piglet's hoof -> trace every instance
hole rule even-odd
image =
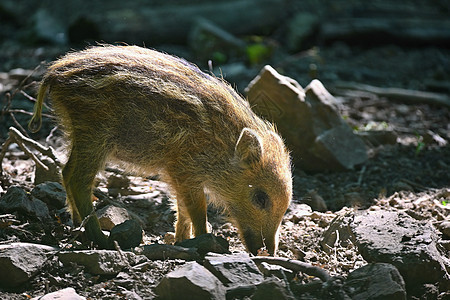
[[[114,241],[117,241],[119,245],[122,249],[128,249],[133,248],[139,246],[142,240],[143,235],[141,226],[139,222],[135,220],[128,220],[124,222],[113,227],[110,233],[108,240],[109,248],[114,249]]]

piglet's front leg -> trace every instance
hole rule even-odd
[[[197,236],[207,233],[207,209],[206,198],[203,189],[195,188],[191,185],[176,186],[177,204],[177,218],[175,232],[175,237],[176,241],[180,241],[191,238],[191,233]]]

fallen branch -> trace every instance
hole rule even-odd
[[[40,153],[52,159],[55,165],[55,169],[58,169],[62,167],[62,164],[56,156],[52,147],[46,147],[37,142],[32,139],[25,136],[17,129],[13,127],[9,127],[9,136],[2,146],[0,153],[0,174],[2,174],[2,162],[11,143],[15,143],[23,150],[25,154],[32,158],[36,165],[42,168],[47,171],[51,170],[46,164],[33,153],[31,149],[35,149]]]
[[[418,104],[422,103],[443,106],[450,108],[450,99],[447,95],[443,94],[413,90],[404,89],[400,88],[387,88],[377,87],[369,85],[357,83],[349,82],[342,82],[337,84],[333,87],[338,90],[355,90],[367,92],[375,95],[381,97],[385,97],[389,99],[394,101],[398,101],[410,104]]]
[[[319,277],[322,281],[326,282],[331,278],[327,271],[319,267],[314,266],[310,264],[296,260],[286,258],[276,257],[267,257],[258,256],[250,258],[257,264],[260,264],[265,261],[266,263],[278,265],[296,272],[302,272],[312,276]]]

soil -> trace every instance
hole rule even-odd
[[[419,218],[438,221],[443,215],[434,213],[436,202],[446,204],[450,199],[450,112],[448,107],[397,102],[368,93],[341,90],[337,95],[341,114],[355,130],[360,132],[370,129],[392,130],[398,138],[395,144],[368,145],[370,159],[364,164],[350,171],[306,173],[299,169],[295,169],[294,180],[294,203],[309,203],[313,195],[322,197],[327,206],[327,211],[297,218],[287,215],[282,225],[279,256],[299,259],[322,267],[334,275],[346,276],[349,272],[367,263],[352,245],[342,246],[338,245],[331,251],[325,251],[320,245],[321,235],[334,217],[351,209],[404,209],[408,208]],[[93,276],[79,266],[63,267],[54,258],[27,284],[14,290],[0,289],[0,298],[5,299],[25,299],[66,287],[74,287],[80,295],[94,299],[136,298],[132,291],[143,298],[153,297],[153,288],[168,271],[185,262],[178,260],[155,261],[149,268],[140,271],[126,270],[115,277]],[[108,177],[117,176],[112,167],[99,176],[96,194],[96,207],[100,208],[109,203],[124,205],[146,221],[144,243],[163,243],[165,233],[173,231],[174,213],[172,209],[172,198],[168,186],[154,178],[144,178],[127,174],[131,184],[124,190],[107,189]],[[0,243],[29,242],[68,247],[74,249],[86,249],[90,246],[78,240],[71,242],[75,235],[68,212],[49,207],[53,219],[45,223],[21,213],[0,214]],[[10,147],[2,163],[6,175],[2,178],[0,193],[4,194],[10,185],[19,185],[29,192],[33,187],[34,162],[17,147]],[[208,213],[214,234],[221,235],[229,240],[232,251],[245,251],[235,228],[216,208],[210,207]],[[404,69],[389,70],[389,77],[382,81],[378,75],[376,83],[386,86],[392,85],[417,90],[424,88],[419,79],[423,76],[417,62],[415,69],[407,73],[414,79],[406,83]],[[355,63],[352,56],[344,57],[334,64],[332,60],[327,60],[327,66],[338,68],[343,65],[365,65],[375,73],[382,74],[387,71],[377,69],[377,64],[369,63],[372,59],[386,56],[386,47],[367,51],[361,50]],[[29,69],[37,65],[42,58],[42,51],[29,49],[29,60],[23,63],[23,67]],[[427,56],[430,49],[396,49],[404,56],[410,58]],[[154,191],[160,192],[152,204],[127,195],[131,189],[137,195]],[[335,45],[321,52],[332,57],[336,51],[342,51],[342,45]],[[19,86],[20,81],[14,81],[9,78],[2,78],[1,84],[13,83],[12,91]],[[11,51],[11,61],[18,60],[21,65],[24,58]],[[61,145],[57,132],[51,140],[53,145]],[[1,93],[3,109],[8,105],[6,94]],[[25,91],[32,95],[35,91],[35,85],[31,84]],[[0,122],[5,125],[12,120],[5,114]],[[22,94],[17,93],[12,101],[24,101]],[[45,144],[45,137],[49,131],[44,129],[40,141]],[[407,205],[421,199],[421,205]],[[307,277],[298,276],[300,280],[309,281]],[[324,77],[325,87],[330,80]],[[50,129],[52,125],[48,123],[46,128]]]

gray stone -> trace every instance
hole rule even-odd
[[[312,213],[312,209],[309,205],[305,204],[301,204],[293,202],[291,202],[285,215],[285,220],[288,220],[294,223],[298,223],[300,221],[306,216],[310,216]]]
[[[431,224],[416,220],[403,212],[385,211],[365,211],[355,215],[354,220],[350,225],[351,230],[355,238],[355,241],[364,259],[369,262],[383,262],[392,264],[397,267],[406,282],[407,290],[416,286],[428,283],[440,283],[443,289],[450,289],[450,276],[447,270],[450,270],[450,260],[446,254],[441,252],[442,250],[435,246],[438,239],[437,233]]]
[[[244,253],[238,253],[238,254],[206,256],[205,259],[204,266],[220,280],[225,286],[230,287],[241,285],[254,284],[260,283],[264,280],[264,276],[259,270],[255,263],[251,260],[248,254]]]
[[[118,251],[108,250],[80,250],[76,251],[64,251],[57,254],[58,258],[64,265],[68,265],[71,263],[75,263],[84,266],[89,273],[97,275],[114,275],[119,273],[124,268],[137,263],[137,261],[142,259],[141,257],[137,257],[134,253],[122,251],[120,254]]]
[[[437,228],[441,231],[444,236],[448,239],[450,238],[450,221],[448,220],[444,220],[446,221],[442,221],[437,224]]]
[[[35,188],[31,191],[31,195],[40,200],[41,200],[49,205],[53,206],[59,209],[64,208],[66,204],[66,193],[62,185],[58,182],[47,182],[36,185]]]
[[[43,202],[37,198],[31,197],[20,187],[16,186],[11,186],[8,190],[6,194],[0,199],[0,210],[8,213],[12,213],[16,211],[42,219],[50,218],[49,211],[47,205]]]
[[[175,300],[182,299],[225,299],[225,286],[209,271],[206,268],[195,262],[189,262],[166,275],[156,287],[155,292],[163,299],[171,299]]]
[[[275,277],[271,277],[258,284],[257,285],[256,290],[250,299],[255,300],[270,300],[274,299],[281,300],[294,300],[295,298],[290,290],[286,288],[286,287],[281,280]]]
[[[249,299],[254,293],[256,289],[256,285],[241,285],[239,286],[231,287],[227,288],[226,293],[226,299]]]
[[[179,246],[170,245],[162,244],[152,244],[150,245],[146,245],[134,248],[137,254],[144,255],[149,259],[154,260],[178,259],[189,260],[196,260],[201,258],[197,251],[193,248],[187,248]]]
[[[249,85],[246,90],[252,109],[258,114],[276,124],[279,131],[285,140],[288,147],[292,152],[293,159],[296,165],[304,170],[318,171],[323,170],[337,170],[350,169],[368,159],[364,143],[359,137],[355,135],[350,127],[341,117],[336,109],[337,101],[324,87],[318,80],[314,80],[304,89],[294,80],[280,74],[270,66],[265,66],[260,73]]]
[[[353,271],[349,274],[344,284],[343,288],[350,297],[351,299],[358,300],[372,299],[387,300],[391,299],[394,300],[406,299],[405,283],[402,277],[396,267],[390,264],[384,263],[376,263],[374,264],[369,264]]]
[[[104,230],[110,230],[115,226],[120,224],[130,219],[130,216],[128,212],[125,208],[118,207],[113,205],[107,205],[96,212],[98,218],[100,223],[101,228]]]
[[[53,182],[60,182],[62,177],[61,174],[61,167],[51,158],[43,156],[39,159],[42,164],[46,166],[46,168],[43,167],[38,164],[35,165],[34,181],[33,181],[35,185],[37,185],[48,181]]]
[[[22,284],[29,280],[31,276],[41,268],[46,261],[48,253],[56,252],[59,249],[52,247],[43,245],[27,243],[14,243],[7,245],[0,245],[0,286],[14,287]]]
[[[326,203],[322,197],[317,191],[318,190],[309,190],[302,198],[302,202],[310,206],[314,211],[325,212],[328,210]]]
[[[139,246],[141,242],[143,237],[143,233],[142,228],[139,222],[135,220],[126,220],[126,221],[112,228],[108,241],[113,247],[113,241],[117,241],[119,245],[122,249],[128,249]]]
[[[74,289],[69,287],[61,290],[44,295],[45,296],[40,296],[32,298],[32,300],[57,300],[61,299],[66,300],[85,300],[86,298],[82,296],[78,295]]]
[[[201,255],[204,255],[209,252],[219,253],[220,254],[229,253],[229,244],[227,240],[221,237],[209,233],[198,236],[192,239],[185,240],[181,242],[177,242],[175,245],[187,248],[196,248],[198,253]]]
[[[314,145],[309,150],[312,155],[317,157],[317,159],[327,159],[329,164],[327,168],[334,170],[345,169],[351,169],[356,165],[361,164],[368,159],[365,146],[361,139],[353,133],[352,129],[346,124],[344,123],[340,125],[325,131],[316,137]]]
[[[339,114],[336,107],[336,100],[325,88],[319,80],[313,80],[305,89],[305,100],[311,109],[313,127],[312,128],[316,135],[314,143],[308,150],[311,155],[316,157],[316,160],[322,160],[327,165],[326,169],[338,170],[341,169],[351,169],[355,166],[364,163],[368,158],[364,142],[356,135],[355,135],[350,127],[342,118]]]
[[[354,215],[353,210],[349,209],[347,210],[343,210],[340,214],[335,217],[327,228],[322,235],[322,238],[320,242],[323,250],[329,254],[332,249],[336,247],[337,243],[341,246],[346,247],[349,242],[354,243],[355,241],[352,233],[350,227],[350,223],[353,222]]]

